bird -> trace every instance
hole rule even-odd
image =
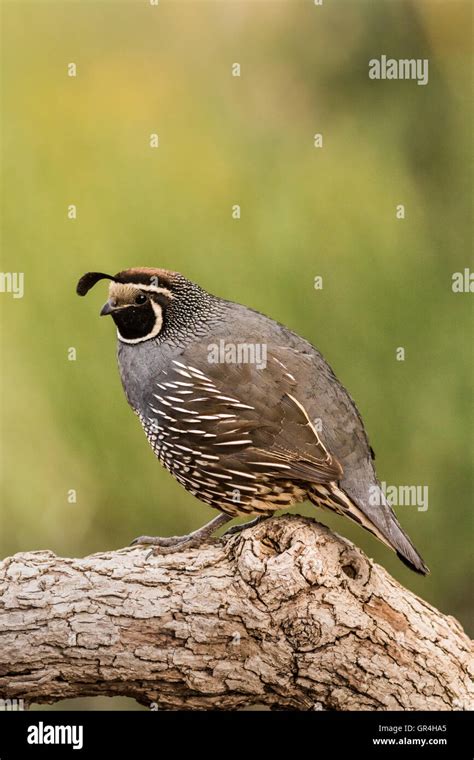
[[[99,315],[111,315],[116,327],[118,367],[126,400],[138,417],[156,457],[183,487],[202,502],[218,510],[218,515],[200,528],[184,536],[140,536],[131,543],[152,546],[155,553],[168,553],[201,545],[220,527],[236,517],[254,516],[252,521],[228,529],[230,534],[305,500],[349,518],[395,551],[401,562],[424,576],[430,571],[400,524],[381,487],[375,471],[374,454],[357,407],[320,352],[312,344],[282,324],[249,307],[213,295],[179,273],[161,268],[133,267],[113,275],[90,271],[80,278],[75,291],[84,297],[99,280],[109,280],[108,298]]]

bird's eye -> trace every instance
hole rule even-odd
[[[144,304],[147,300],[147,296],[142,293],[139,293],[135,298],[135,304],[140,305]]]

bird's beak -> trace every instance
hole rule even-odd
[[[112,313],[114,309],[114,305],[111,304],[110,300],[105,303],[100,312],[100,316],[108,315]]]

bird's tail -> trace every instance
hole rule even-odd
[[[400,560],[412,570],[426,576],[430,571],[403,529],[380,488],[380,504],[373,506],[366,510],[362,509],[335,481],[324,485],[312,484],[308,494],[309,499],[317,506],[335,511],[339,514],[348,517],[369,531],[396,553]]]

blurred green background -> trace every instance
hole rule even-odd
[[[178,270],[212,292],[265,312],[306,337],[321,350],[358,404],[377,455],[378,476],[390,484],[429,485],[429,510],[399,506],[398,515],[432,570],[427,580],[417,577],[365,531],[309,506],[302,509],[349,537],[416,593],[457,618],[470,631],[472,519],[472,294],[451,292],[452,274],[470,266],[471,150],[470,10],[468,1],[351,0],[315,6],[311,0],[252,1],[90,2],[3,2],[2,206],[2,270],[25,272],[24,299],[1,293],[2,409],[1,555],[42,548],[73,557],[126,545],[137,535],[188,532],[215,514],[187,493],[160,467],[124,398],[116,366],[114,325],[97,317],[107,289],[99,285],[84,301],[75,295],[76,280],[87,270],[117,271],[130,266],[155,266]],[[413,81],[370,81],[367,61],[383,54],[396,58],[429,58],[429,85],[420,87]],[[77,204],[77,220],[67,219],[67,205]],[[313,147],[314,133],[323,133],[323,149]],[[232,204],[241,205],[241,220],[231,219]],[[151,133],[159,133],[159,149],[149,148]],[[396,219],[396,205],[405,204],[406,219]],[[77,64],[77,78],[66,75],[69,62]],[[231,76],[232,63],[241,63],[241,77]],[[68,503],[68,489],[77,489],[77,503]],[[405,347],[405,362],[395,360],[398,346]],[[313,289],[316,275],[323,276],[323,290]],[[77,350],[77,361],[67,360],[70,346]]]

